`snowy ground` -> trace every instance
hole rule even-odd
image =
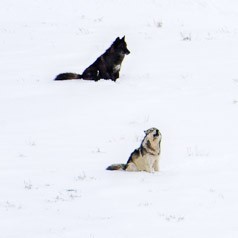
[[[87,0],[49,1],[33,0],[0,0],[0,84],[0,238],[88,238],[123,237],[204,238],[208,237],[231,238],[238,236],[238,190],[237,186],[238,176],[238,70],[238,3],[234,0],[147,0]],[[109,47],[115,38],[125,35],[131,54],[126,57],[122,66],[120,79],[116,83],[109,81],[89,82],[79,81],[53,82],[55,75],[64,72],[81,72]],[[161,164],[161,172],[152,174],[142,173],[113,172],[104,170],[109,164],[126,162],[130,153],[140,144],[144,130],[153,126],[159,128],[163,134]]]

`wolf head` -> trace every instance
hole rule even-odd
[[[157,128],[151,128],[145,131],[145,136],[142,142],[142,147],[148,152],[155,155],[159,155],[161,150],[160,148],[162,136],[160,132]]]
[[[149,140],[153,141],[157,141],[159,144],[160,140],[161,142],[162,136],[159,130],[158,129],[153,127],[154,128],[147,129],[149,130],[144,131],[146,136],[144,137],[147,138]]]
[[[125,41],[125,36],[120,39],[118,36],[116,39],[113,43],[113,45],[112,45],[115,51],[121,55],[126,55],[130,54],[130,52],[127,47],[127,45]]]

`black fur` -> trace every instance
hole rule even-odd
[[[82,74],[83,75],[72,73],[66,73],[60,74],[54,79],[57,80],[79,79],[99,81],[101,79],[106,79],[106,80],[110,79],[115,82],[118,77],[119,79],[119,73],[121,65],[122,62],[126,54],[127,56],[131,52],[127,49],[127,45],[125,41],[125,35],[121,40],[118,36],[116,39],[110,47],[110,48],[106,50],[106,52],[96,59],[96,61],[91,65],[87,68],[86,68]]]
[[[133,161],[133,157],[139,157],[140,155],[140,150],[139,149],[135,149],[131,154],[129,157],[128,162],[127,160],[127,164]]]

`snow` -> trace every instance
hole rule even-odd
[[[167,0],[130,1],[122,0],[76,0],[60,1],[0,0],[0,50],[1,54],[0,121],[0,237],[7,238],[48,238],[163,237],[226,238],[238,236],[237,214],[238,214],[237,162],[238,108],[238,74],[237,69],[238,53],[238,3],[234,0]],[[110,81],[88,82],[81,80],[58,82],[52,81],[57,74],[65,72],[75,72],[80,73],[110,46],[115,38],[125,36],[131,53],[123,61],[120,77],[116,83]],[[106,166],[115,163],[125,163],[133,150],[139,146],[144,135],[143,131],[155,125],[163,134],[160,172],[151,174],[143,172],[135,173],[105,171]]]

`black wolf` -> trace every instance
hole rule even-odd
[[[127,49],[127,45],[125,41],[125,35],[121,40],[118,36],[115,41],[112,44],[109,49],[107,49],[105,53],[98,57],[94,63],[87,68],[86,68],[82,74],[82,75],[74,73],[66,73],[60,74],[54,79],[57,80],[82,79],[87,80],[92,80],[97,81],[101,79],[110,79],[115,82],[118,77],[119,79],[119,73],[121,66],[123,60],[126,54],[127,56],[131,52]]]

